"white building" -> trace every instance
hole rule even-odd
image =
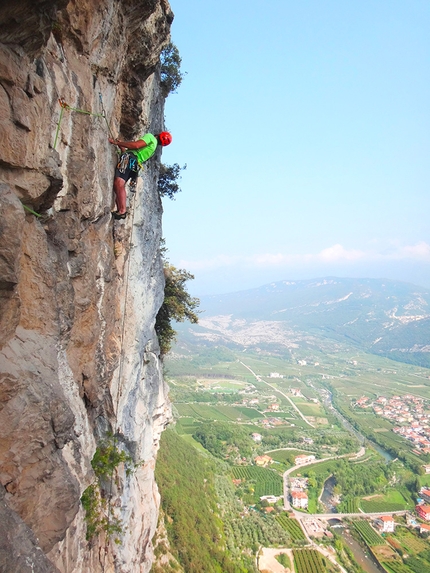
[[[308,507],[308,498],[307,494],[303,491],[293,491],[291,492],[292,502],[292,506],[295,507],[305,509]]]
[[[389,533],[394,532],[395,524],[394,520],[392,516],[380,516],[382,517],[378,517],[375,521],[375,524],[381,532],[385,533]]]

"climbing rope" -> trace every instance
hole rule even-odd
[[[114,136],[111,130],[109,123],[107,119],[106,112],[104,108],[102,96],[101,92],[99,92],[99,99],[102,112],[102,116],[105,119],[110,136],[114,139]]]
[[[104,118],[106,123],[109,134],[111,138],[114,138],[113,134],[106,116],[106,112],[104,108],[102,96],[101,92],[99,92],[99,100],[101,108],[101,113],[97,113],[91,112],[87,110],[82,109],[73,107],[67,104],[63,97],[58,100],[61,109],[59,119],[57,126],[53,149],[56,149],[60,127],[63,116],[65,110],[79,113],[91,116],[96,117]]]
[[[23,208],[32,214],[39,218],[43,217],[42,216],[42,215],[36,212],[32,209],[30,208],[26,205],[22,203]]]
[[[122,377],[124,353],[123,350],[124,346],[125,324],[127,309],[127,303],[129,283],[129,278],[131,257],[129,253],[127,267],[127,271],[125,277],[125,288],[124,305],[122,317],[121,335],[120,342],[120,358],[118,378],[118,386],[116,404],[114,411],[114,424],[113,445],[115,449],[118,442],[117,436],[120,430],[117,426],[118,420],[118,415],[119,403],[122,393]],[[112,492],[114,477],[112,472],[110,483],[110,489],[108,501],[107,516],[107,524],[109,528],[111,518],[112,496]],[[136,200],[134,197],[133,204],[129,206],[132,212],[131,229],[129,247],[133,245],[132,244],[134,225],[134,204]],[[106,543],[103,562],[103,571],[105,571],[107,548],[108,550],[108,545]],[[135,198],[138,193],[134,193]]]

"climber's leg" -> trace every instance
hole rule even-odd
[[[126,212],[126,191],[125,187],[126,181],[119,177],[115,177],[113,186],[116,198],[117,211],[120,215]]]

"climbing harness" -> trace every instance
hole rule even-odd
[[[102,94],[99,91],[99,99],[102,112],[100,113],[96,113],[85,110],[79,108],[75,108],[67,104],[63,97],[58,100],[58,101],[61,108],[59,120],[57,126],[53,149],[56,149],[60,127],[63,115],[65,110],[79,113],[91,116],[96,117],[104,118],[108,129],[109,134],[113,139],[113,134],[110,127],[103,104]]]

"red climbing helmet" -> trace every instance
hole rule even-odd
[[[166,146],[170,144],[172,141],[172,137],[170,133],[165,131],[159,134],[159,139],[162,146]]]

